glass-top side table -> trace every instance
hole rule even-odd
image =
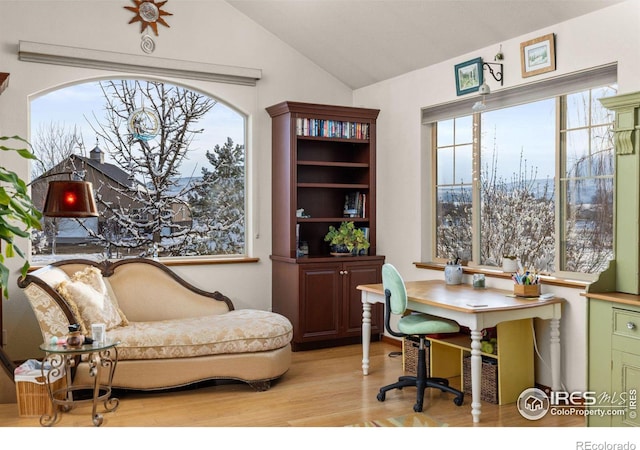
[[[66,412],[81,403],[92,402],[92,419],[95,426],[100,426],[103,422],[103,415],[97,412],[97,404],[103,401],[106,412],[114,412],[119,404],[119,399],[111,397],[111,386],[118,359],[117,346],[120,342],[108,339],[101,343],[85,344],[79,347],[69,347],[65,345],[43,343],[39,348],[46,353],[42,365],[42,374],[45,379],[52,407],[52,415],[45,413],[40,417],[40,425],[45,426],[52,426],[58,418],[58,405],[62,411]],[[72,380],[71,370],[84,360],[88,363],[90,376],[94,379],[93,385],[73,385]],[[66,371],[67,386],[56,390],[52,390],[53,380],[60,378],[62,371]],[[101,374],[103,370],[108,370],[108,375],[106,383],[101,383]],[[81,392],[91,393],[90,398],[79,398]]]

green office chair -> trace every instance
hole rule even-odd
[[[454,403],[458,406],[463,405],[464,393],[449,386],[449,381],[444,378],[434,378],[426,376],[426,353],[425,346],[429,345],[424,335],[440,333],[455,333],[459,331],[459,325],[454,321],[421,313],[411,313],[400,318],[397,325],[399,331],[393,330],[390,325],[391,314],[400,315],[407,313],[407,293],[403,279],[395,267],[390,264],[384,264],[382,268],[382,276],[385,295],[385,327],[390,334],[396,337],[418,336],[419,340],[417,371],[417,376],[401,376],[396,383],[382,387],[376,397],[381,402],[385,400],[387,391],[394,389],[401,389],[408,386],[415,386],[417,390],[416,403],[413,408],[415,412],[423,411],[424,392],[426,388],[436,388],[444,392],[455,394]]]

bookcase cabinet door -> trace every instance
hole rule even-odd
[[[343,317],[345,318],[345,334],[352,336],[361,336],[362,316],[363,310],[361,298],[362,292],[357,289],[357,285],[374,284],[381,283],[381,268],[382,262],[378,263],[345,263],[343,271],[344,287]],[[383,321],[384,305],[380,303],[372,306],[372,335],[378,335],[383,333]]]
[[[319,264],[321,265],[302,266],[300,273],[300,294],[301,328],[302,340],[323,340],[339,338],[340,332],[340,316],[342,285],[341,264]]]

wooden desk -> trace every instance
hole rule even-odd
[[[471,380],[472,396],[471,411],[473,422],[479,422],[481,411],[480,391],[481,387],[481,329],[493,327],[502,322],[530,318],[550,319],[550,349],[552,380],[552,390],[561,390],[560,375],[560,341],[559,324],[563,299],[553,298],[548,300],[515,298],[510,291],[494,289],[475,289],[468,285],[446,285],[443,279],[405,282],[408,296],[408,308],[414,311],[423,312],[453,320],[471,330]],[[385,303],[383,284],[359,285],[357,288],[362,291],[363,317],[362,335],[363,353],[362,367],[364,376],[368,374],[371,320],[371,304],[380,302]]]

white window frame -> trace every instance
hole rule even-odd
[[[610,64],[583,71],[498,91],[487,97],[486,102],[488,111],[553,97],[557,99],[561,96],[590,89],[598,86],[617,83],[617,64]],[[436,258],[436,243],[437,193],[436,188],[437,176],[435,128],[434,124],[439,121],[472,115],[472,105],[478,100],[476,95],[453,102],[424,108],[421,112],[423,128],[423,149],[430,163],[425,166],[426,179],[431,180],[423,185],[431,204],[431,209],[422,217],[426,224],[422,228],[424,233],[431,233],[422,241],[429,243],[423,249],[423,259],[441,263],[446,261],[441,258]],[[479,205],[478,198],[477,181],[475,175],[473,179],[473,203],[472,222],[473,248],[472,261],[479,261],[478,230]],[[555,252],[555,267],[559,267],[560,261],[561,224],[559,192],[556,188],[556,231],[557,240]],[[597,274],[556,271],[554,275],[563,278],[586,280],[593,280]],[[556,161],[555,166],[556,180],[560,180],[561,165],[559,161],[564,150],[559,148],[559,142],[556,142]],[[477,173],[477,152],[479,152],[479,143],[474,142],[473,149],[474,173]],[[560,122],[559,107],[556,111],[556,124]],[[478,118],[474,118],[474,127],[476,126]],[[486,268],[495,270],[494,266]],[[561,185],[556,181],[556,187]],[[429,166],[432,170],[428,174]]]

